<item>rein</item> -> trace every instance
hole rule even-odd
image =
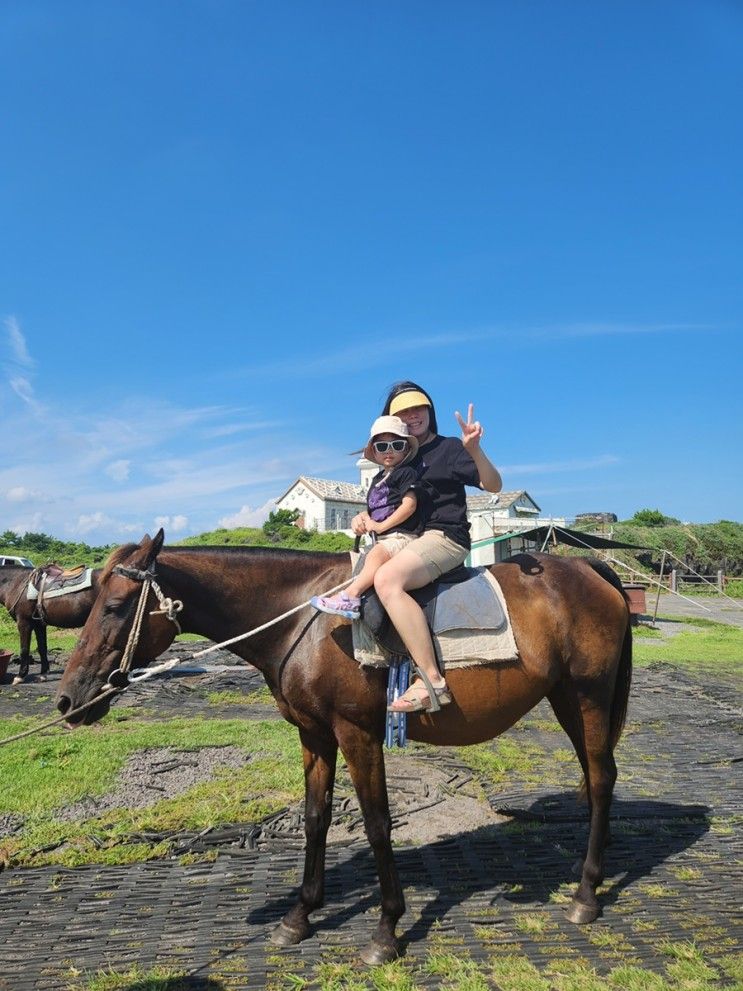
[[[65,721],[111,695],[120,694],[132,687],[159,674],[172,669],[183,663],[183,658],[173,658],[152,667],[134,669],[130,670],[131,661],[138,643],[148,591],[151,586],[160,601],[160,608],[152,611],[149,615],[164,614],[182,632],[176,616],[183,608],[183,602],[165,597],[155,579],[154,581],[154,564],[146,571],[116,566],[111,571],[135,581],[142,581],[142,586],[134,620],[119,668],[112,672],[103,688],[97,696],[70,712],[33,728],[1,740],[0,747],[36,733]],[[198,651],[187,659],[192,660],[255,635],[291,616],[309,605],[311,600],[306,601],[252,630]],[[327,597],[348,585],[353,579],[349,578],[323,594]],[[123,675],[126,680],[119,685],[115,685],[112,680]]]

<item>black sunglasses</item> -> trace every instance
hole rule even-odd
[[[388,441],[373,441],[373,447],[376,453],[381,454],[387,453],[390,450],[398,453],[404,451],[407,446],[407,441],[403,439],[398,440]]]

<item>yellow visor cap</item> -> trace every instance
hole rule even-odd
[[[404,410],[419,406],[432,406],[430,401],[421,391],[406,391],[394,397],[390,404],[389,415],[395,415]]]

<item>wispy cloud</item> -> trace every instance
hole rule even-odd
[[[32,358],[24,335],[17,320],[13,315],[5,318],[3,322],[5,330],[5,357],[3,363],[3,371],[10,388],[25,404],[37,418],[42,417],[45,411],[44,407],[36,398],[31,380],[35,363]]]
[[[536,340],[553,340],[630,335],[643,335],[705,332],[717,329],[714,325],[669,322],[658,323],[590,321],[536,326],[511,324],[493,325],[431,334],[365,335],[358,335],[358,341],[344,348],[332,347],[319,354],[316,349],[309,353],[281,357],[281,361],[262,363],[234,369],[227,373],[229,377],[248,378],[274,378],[290,379],[309,375],[318,376],[336,374],[361,363],[365,369],[388,365],[391,359],[439,350],[454,349],[468,344],[502,343],[519,344]]]
[[[29,369],[33,368],[34,364],[28,349],[26,341],[19,324],[16,318],[12,315],[5,318],[4,323],[6,330],[10,350],[11,358],[17,366],[25,369]]]
[[[523,333],[532,338],[552,339],[602,337],[611,336],[665,334],[711,331],[716,329],[713,325],[705,324],[671,323],[644,324],[639,323],[585,322],[527,328]]]
[[[506,333],[502,330],[473,330],[457,332],[410,336],[400,335],[389,339],[374,338],[372,334],[345,348],[333,348],[319,355],[314,350],[312,354],[294,355],[293,359],[283,359],[279,362],[265,363],[235,370],[234,374],[239,377],[267,377],[274,376],[286,378],[303,377],[307,375],[332,374],[346,369],[351,365],[362,365],[366,368],[389,364],[391,358],[418,353],[422,349],[429,351],[454,347],[468,343],[490,339],[496,335]]]
[[[116,482],[124,482],[129,478],[131,461],[127,459],[119,459],[106,466],[104,470],[106,475]]]
[[[583,459],[572,459],[564,461],[527,463],[523,464],[504,465],[500,467],[501,473],[511,476],[536,475],[550,474],[564,472],[575,472],[600,469],[618,464],[621,460],[616,456],[608,454],[591,458]]]

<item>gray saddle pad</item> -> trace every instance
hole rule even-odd
[[[507,619],[491,582],[484,576],[485,568],[464,569],[465,578],[452,585],[442,580],[411,593],[423,610],[433,635],[453,630],[496,631],[503,629],[507,624]],[[379,644],[387,651],[393,654],[406,655],[407,651],[376,594],[372,592],[363,597],[361,618]]]

